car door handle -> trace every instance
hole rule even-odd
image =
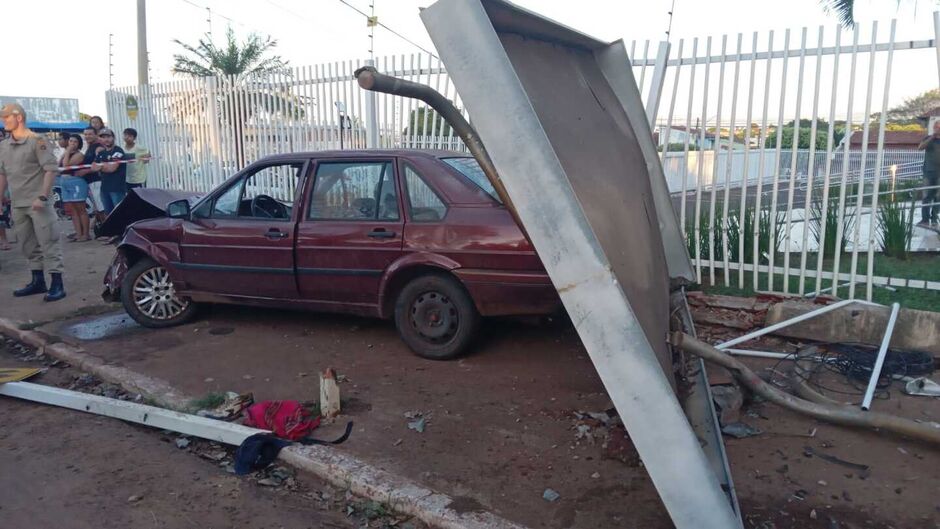
[[[266,238],[274,240],[279,239],[283,239],[288,237],[288,233],[280,231],[279,229],[273,228],[268,230],[265,234]]]
[[[385,230],[384,228],[377,228],[372,230],[372,231],[368,233],[368,237],[373,238],[394,238],[397,234],[394,232]]]

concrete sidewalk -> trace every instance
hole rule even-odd
[[[18,244],[10,242],[14,249],[0,252],[0,306],[0,316],[30,325],[34,325],[78,316],[95,314],[109,310],[109,305],[102,300],[100,295],[103,290],[103,276],[114,254],[115,247],[98,241],[90,241],[81,243],[63,242],[65,266],[64,280],[67,297],[57,302],[47,303],[39,295],[22,298],[14,298],[11,292],[26,284],[30,278],[27,262],[20,251]],[[60,228],[63,234],[71,232],[71,222],[60,220]],[[10,229],[7,234],[13,236]]]

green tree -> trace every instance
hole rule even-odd
[[[798,149],[809,149],[811,140],[812,124],[811,119],[801,119],[800,121]],[[817,150],[826,150],[827,146],[829,124],[825,120],[817,119],[817,130],[815,140],[815,146]],[[793,145],[794,130],[795,122],[791,121],[782,127],[782,134],[781,145],[783,149],[791,149]],[[834,146],[839,144],[845,134],[844,123],[842,126],[834,125],[833,144]],[[776,148],[778,128],[770,132],[767,137],[765,145],[766,148]]]
[[[836,15],[842,25],[846,27],[852,26],[855,24],[854,13],[854,0],[821,0],[824,10],[833,14]]]
[[[263,38],[259,35],[252,33],[241,43],[237,41],[233,30],[230,26],[226,31],[225,42],[220,46],[207,39],[200,39],[195,47],[175,39],[174,42],[185,50],[188,54],[174,54],[173,72],[198,77],[223,76],[233,76],[240,82],[279,72],[289,73],[287,61],[282,60],[280,56],[265,56],[277,46],[277,41],[269,37]]]
[[[440,135],[450,135],[451,131],[451,126],[433,109],[427,109],[424,107],[420,107],[411,111],[405,128],[403,134],[407,136],[426,136],[434,133]],[[426,119],[426,111],[429,111]]]
[[[278,42],[274,39],[251,33],[241,43],[237,40],[233,29],[228,27],[223,44],[217,44],[208,38],[199,40],[195,46],[174,40],[185,52],[173,55],[174,63],[172,71],[177,74],[199,78],[216,77],[221,88],[233,89],[239,87],[251,93],[245,99],[247,106],[240,112],[236,103],[227,97],[218,97],[219,119],[233,130],[238,163],[245,165],[244,133],[245,123],[253,117],[262,114],[272,115],[278,113],[288,116],[303,116],[302,97],[291,94],[287,88],[279,89],[260,86],[249,86],[250,82],[277,73],[289,78],[291,74],[287,61],[272,53]],[[199,95],[196,108],[205,109],[207,104],[204,95]]]
[[[940,107],[940,88],[929,90],[911,98],[907,99],[901,104],[893,108],[888,111],[887,118],[893,122],[905,124],[913,124],[917,123],[917,118],[936,108]]]
[[[824,10],[837,16],[841,24],[846,27],[851,27],[856,23],[854,16],[854,0],[820,0]],[[900,4],[902,0],[894,0],[896,5]]]

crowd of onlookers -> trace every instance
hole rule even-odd
[[[150,154],[149,150],[138,143],[138,132],[132,128],[123,129],[123,147],[119,146],[113,131],[106,127],[101,117],[93,116],[81,134],[66,132],[58,133],[54,154],[62,170],[55,181],[62,210],[71,220],[74,231],[65,237],[71,242],[82,242],[94,239],[93,221],[102,221],[123,199],[131,188],[145,187]],[[11,247],[6,236],[6,230],[9,226],[9,197],[3,197],[4,212],[0,220],[0,250],[7,250]],[[138,159],[139,163],[116,163]]]

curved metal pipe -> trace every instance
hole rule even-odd
[[[366,66],[356,70],[354,74],[361,88],[367,90],[418,99],[428,104],[450,125],[466,145],[493,186],[498,196],[527,238],[529,238],[519,218],[515,208],[483,144],[475,130],[452,103],[440,93],[428,86],[379,73],[373,66]]]
[[[924,441],[936,445],[940,445],[940,424],[933,422],[919,423],[913,420],[879,412],[864,412],[859,409],[805,400],[784,392],[763,381],[759,376],[735,358],[711,345],[679,332],[674,332],[669,342],[676,347],[729,370],[734,378],[747,388],[771,402],[784,408],[834,424],[878,429]]]

